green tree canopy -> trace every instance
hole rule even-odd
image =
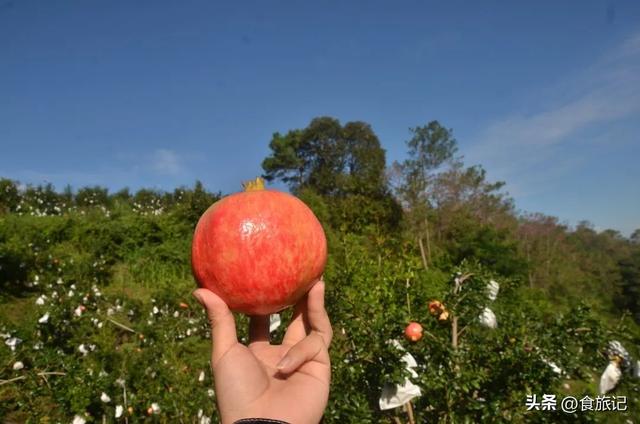
[[[385,161],[385,152],[370,125],[363,122],[348,122],[343,127],[337,119],[329,117],[319,117],[312,120],[306,128],[290,130],[284,135],[275,132],[269,145],[272,153],[263,161],[264,177],[267,181],[280,180],[288,184],[294,192],[308,186],[321,195],[342,196],[352,194],[379,195],[386,192]]]
[[[408,158],[401,164],[394,164],[402,175],[402,182],[398,187],[398,194],[409,209],[414,209],[420,204],[426,203],[425,193],[428,185],[433,176],[434,171],[445,163],[453,160],[457,150],[457,142],[451,130],[444,127],[437,121],[431,121],[426,126],[411,128],[412,138],[406,142],[408,149]]]

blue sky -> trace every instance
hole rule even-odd
[[[404,159],[408,129],[435,119],[453,130],[467,164],[483,164],[491,180],[504,180],[519,210],[551,214],[572,225],[587,218],[599,229],[614,228],[627,235],[640,225],[640,1],[521,2],[331,1],[255,1],[221,2],[0,0],[0,175],[32,184],[51,182],[58,188],[100,184],[114,190],[124,187],[169,189],[201,179],[211,191],[236,192],[240,182],[259,174],[272,132],[305,127],[314,116],[330,115],[343,121],[360,120],[370,123],[386,149],[388,162]]]

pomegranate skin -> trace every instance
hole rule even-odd
[[[322,226],[314,214],[301,200],[289,194],[273,190],[258,190],[238,193],[226,197],[213,204],[201,217],[195,229],[192,247],[192,271],[199,286],[211,290],[223,299],[232,311],[240,312],[250,315],[264,315],[274,313],[296,303],[322,276],[327,258],[327,242]]]
[[[405,337],[409,340],[413,342],[415,342],[421,339],[422,337],[423,329],[421,325],[419,323],[415,322],[411,322],[406,326],[405,331]]]

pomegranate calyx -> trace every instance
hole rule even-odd
[[[264,180],[260,177],[257,177],[253,180],[251,180],[243,182],[242,185],[245,192],[253,191],[257,191],[264,190],[265,188],[265,184]]]

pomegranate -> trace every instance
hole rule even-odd
[[[415,322],[410,322],[405,329],[405,337],[409,340],[413,342],[415,342],[421,339],[422,338],[423,330],[422,326],[419,323]]]
[[[433,300],[429,302],[428,307],[430,314],[435,316],[440,314],[444,307],[440,301],[436,300]]]
[[[245,191],[227,196],[213,204],[201,217],[196,227],[192,245],[192,269],[199,286],[211,290],[223,299],[231,310],[251,315],[262,315],[274,313],[296,303],[322,275],[327,259],[327,245],[323,228],[314,214],[301,200],[287,193],[264,189],[264,182],[259,178],[245,185]]]

